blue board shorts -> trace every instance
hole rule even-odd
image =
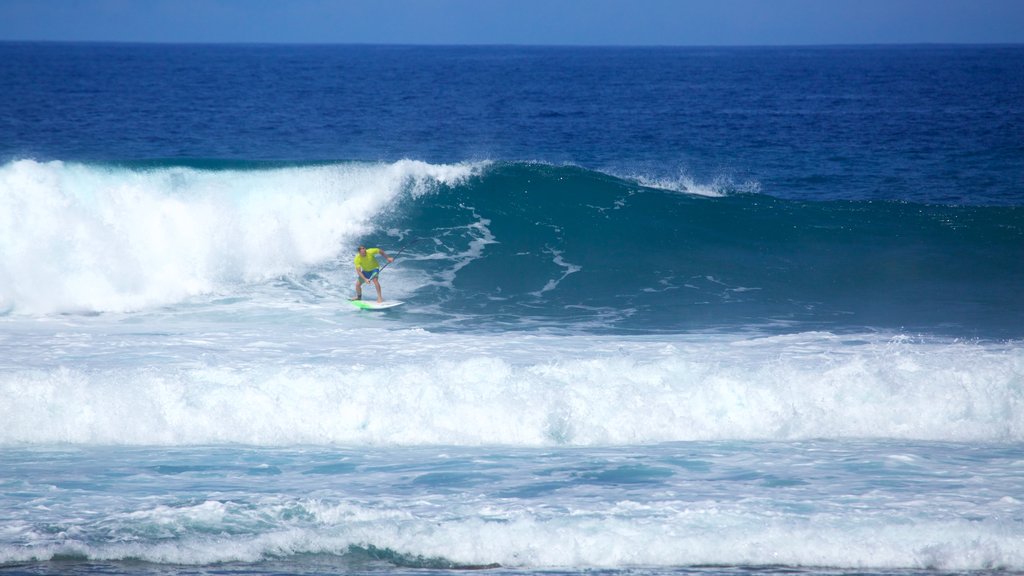
[[[374,276],[376,274],[379,272],[379,267],[378,269],[374,269],[369,271],[364,271],[362,272],[365,281],[370,281]]]

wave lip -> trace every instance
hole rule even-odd
[[[760,194],[762,185],[755,181],[749,181],[737,184],[732,179],[725,177],[719,177],[708,183],[699,182],[691,176],[684,174],[672,177],[631,176],[627,178],[647,188],[668,191],[713,198],[721,198],[735,193],[746,194]]]

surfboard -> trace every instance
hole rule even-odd
[[[384,310],[396,307],[404,303],[401,301],[387,301],[381,302],[362,300],[350,300],[350,303],[359,308],[365,310]]]

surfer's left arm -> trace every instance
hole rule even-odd
[[[390,263],[394,261],[394,258],[389,256],[383,249],[380,249],[379,253],[386,258],[386,260]]]

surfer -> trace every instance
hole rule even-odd
[[[356,295],[355,300],[362,300],[362,284],[372,282],[377,292],[377,303],[383,302],[381,286],[378,279],[380,268],[379,264],[376,258],[378,254],[387,259],[388,263],[394,262],[394,258],[387,255],[384,251],[379,248],[370,248],[360,245],[358,248],[358,253],[354,259],[355,268],[357,273],[357,280],[355,286]]]

